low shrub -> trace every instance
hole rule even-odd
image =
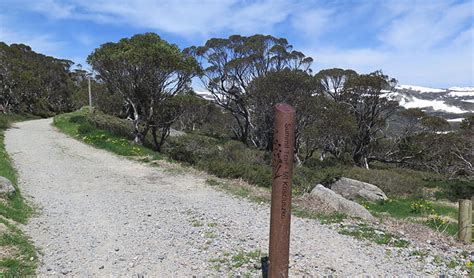
[[[9,122],[6,117],[1,117],[0,115],[0,130],[3,129],[7,129],[9,126]]]
[[[37,117],[25,114],[4,114],[0,113],[0,130],[9,128],[11,124],[11,123],[25,120],[29,119],[33,119]]]
[[[422,189],[426,186],[428,178],[430,178],[434,174],[402,168],[380,169],[372,169],[368,170],[360,167],[346,167],[343,172],[344,177],[346,177],[373,184],[382,189],[387,195],[398,196],[410,196],[417,197],[422,196]]]
[[[419,199],[417,200],[412,202],[410,205],[411,212],[416,214],[429,213],[433,213],[434,211],[434,209],[432,203],[423,199]]]
[[[81,124],[80,124],[77,130],[78,134],[80,134],[82,135],[90,133],[94,131],[95,129],[90,123],[86,122],[85,122]]]
[[[470,199],[474,194],[474,181],[464,180],[432,180],[427,183],[431,186],[441,189],[434,194],[437,199],[448,199],[452,201],[456,201],[459,199]]]
[[[209,172],[210,173],[222,178],[233,178],[237,179],[240,178],[250,183],[263,187],[270,187],[272,182],[272,176],[271,168],[266,165],[247,164],[243,163],[219,160],[212,160],[210,161],[198,163],[198,167]]]
[[[86,116],[82,115],[73,115],[75,116],[71,116],[69,120],[70,122],[79,124],[83,124],[87,123],[87,119]]]
[[[210,160],[219,156],[218,140],[212,138],[200,135],[192,134],[187,134],[182,136],[170,138],[168,140],[163,147],[163,152],[167,154],[171,158],[174,160],[184,162],[189,164],[194,165],[201,161]]]
[[[230,140],[223,144],[221,152],[223,154],[220,156],[228,161],[232,161],[251,164],[264,164],[269,165],[270,161],[270,156],[268,156],[266,152],[250,148],[246,146],[246,145],[239,141]]]
[[[130,121],[113,116],[105,114],[100,111],[96,110],[92,113],[87,115],[87,121],[94,126],[99,129],[107,131],[114,135],[123,137],[129,139],[133,139],[133,130],[132,125]]]
[[[304,166],[314,169],[321,169],[331,167],[335,167],[341,164],[341,161],[337,159],[334,157],[330,156],[321,161],[320,159],[313,156],[305,161]]]
[[[310,192],[317,184],[321,184],[326,186],[332,183],[342,176],[343,173],[341,168],[337,167],[325,168],[319,169],[315,169],[303,166],[295,167],[295,172],[293,181],[295,193],[301,193]]]

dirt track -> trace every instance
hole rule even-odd
[[[51,125],[51,119],[20,122],[6,132],[6,146],[19,172],[19,186],[30,201],[38,207],[39,214],[23,227],[43,254],[38,271],[39,275],[110,276],[127,276],[138,275],[167,277],[172,276],[219,276],[225,273],[247,272],[255,276],[261,275],[252,263],[230,271],[227,266],[233,264],[232,256],[240,252],[267,251],[269,209],[267,205],[257,205],[215,190],[205,184],[204,178],[187,174],[179,174],[131,161],[86,145],[55,130]],[[290,268],[292,276],[337,274],[342,275],[378,274],[405,276],[409,274],[422,275],[419,271],[423,265],[415,259],[409,260],[387,255],[383,246],[357,240],[339,234],[316,221],[293,217]]]

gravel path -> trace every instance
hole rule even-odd
[[[51,119],[20,122],[6,133],[6,146],[19,172],[19,184],[24,193],[39,209],[39,214],[23,227],[43,254],[38,271],[40,275],[101,276],[169,277],[174,276],[220,276],[224,273],[238,274],[248,272],[253,276],[258,276],[259,272],[251,262],[247,262],[245,252],[267,251],[268,241],[269,205],[258,205],[213,189],[205,184],[205,178],[188,174],[180,174],[121,158],[107,152],[90,147],[55,130],[51,125]],[[366,274],[379,275],[421,275],[422,263],[387,254],[385,247],[344,236],[316,221],[293,217],[292,228],[290,271],[292,276],[337,274],[347,276]]]

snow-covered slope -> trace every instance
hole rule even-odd
[[[449,119],[458,119],[471,113],[474,113],[474,87],[452,87],[445,89],[440,89],[411,85],[401,85],[396,88],[395,92],[389,93],[388,96],[393,99],[398,101],[400,105],[405,108],[420,108],[430,114],[434,114]]]

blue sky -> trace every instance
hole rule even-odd
[[[209,1],[93,0],[0,0],[0,40],[9,43],[24,43],[30,45],[35,51],[84,64],[88,54],[103,43],[145,32],[155,32],[170,42],[178,44],[182,48],[192,45],[201,45],[210,37],[226,37],[232,34],[250,35],[260,33],[287,38],[294,48],[314,58],[313,71],[333,67],[350,68],[363,73],[381,69],[387,74],[398,79],[400,83],[435,87],[474,86],[474,1],[401,0],[293,1],[286,0],[262,1],[241,1],[233,0]]]

